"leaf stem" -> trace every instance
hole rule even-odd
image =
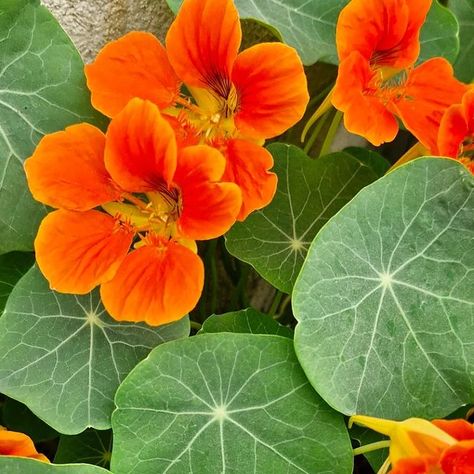
[[[202,324],[196,321],[190,320],[190,324],[191,328],[197,330],[195,331],[199,331],[202,327]]]
[[[276,293],[272,303],[268,311],[269,316],[274,317],[278,308],[283,297],[284,293],[276,289]]]
[[[326,112],[321,118],[315,128],[305,146],[304,149],[305,154],[309,154],[309,153],[321,131],[326,122],[330,115],[330,113]]]
[[[336,112],[333,118],[326,137],[324,141],[321,149],[320,156],[324,156],[329,152],[335,136],[340,124],[343,115],[341,111],[336,111]]]
[[[390,444],[390,440],[382,440],[384,441],[379,441],[353,449],[353,452],[354,456],[361,455],[359,454],[364,454],[377,450],[385,448],[388,448]]]

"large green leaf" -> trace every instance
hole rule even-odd
[[[131,369],[154,347],[162,342],[189,334],[189,323],[187,318],[177,323],[157,328],[153,328],[140,324],[117,323],[106,314],[101,304],[97,290],[86,296],[66,295],[52,292],[36,266],[22,278],[13,291],[7,303],[4,316],[0,320],[0,391],[26,404],[34,413],[60,432],[67,434],[76,434],[88,427],[106,429],[110,427],[110,416],[113,409],[113,397],[118,386]]]
[[[39,140],[44,134],[53,132],[73,123],[84,121],[96,123],[101,121],[98,114],[91,108],[89,93],[85,84],[82,61],[73,44],[50,13],[35,0],[1,0],[0,5],[0,253],[16,250],[31,250],[38,225],[46,210],[43,206],[33,201],[27,187],[23,169],[23,160],[30,156]]]
[[[88,429],[82,433],[74,436],[62,435],[60,439],[55,457],[54,462],[61,464],[77,462],[99,465],[105,468],[109,467],[112,450],[112,434],[111,430],[99,431],[92,429]]]
[[[292,338],[294,332],[289,328],[280,324],[271,317],[252,308],[248,308],[243,310],[227,313],[220,315],[213,315],[205,320],[199,334],[204,333],[212,333],[225,332],[259,334],[269,334]]]
[[[456,76],[461,80],[468,83],[474,81],[474,37],[473,33],[474,27],[474,0],[449,0],[448,5],[455,14],[459,23],[460,29],[460,51],[454,65]]]
[[[152,352],[149,357],[135,368],[119,388],[115,400],[118,407],[112,418],[114,441],[112,460],[112,471],[117,474],[137,472],[144,474],[202,474],[226,472],[243,473],[322,473],[346,474],[351,472],[352,450],[342,417],[328,407],[312,389],[298,363],[290,339],[278,336],[222,333],[203,335],[163,345]]]
[[[32,253],[12,252],[11,253],[0,255],[0,316],[4,308],[9,295],[16,283],[23,275],[34,264],[34,256]]]
[[[360,413],[396,419],[418,416],[429,418],[441,417],[474,398],[474,254],[472,250],[474,242],[474,179],[464,167],[455,161],[441,158],[422,158],[399,168],[362,191],[323,228],[314,241],[294,290],[293,309],[298,322],[295,334],[295,346],[298,357],[308,377],[315,388],[331,406],[346,414]]]
[[[308,247],[319,230],[341,207],[351,200],[360,189],[376,180],[377,176],[372,170],[347,153],[335,153],[312,161],[296,146],[281,144],[273,144],[269,148],[275,159],[274,170],[279,178],[277,192],[271,204],[262,210],[251,215],[243,222],[235,224],[226,237],[226,246],[230,253],[253,266],[259,274],[281,291],[290,293],[307,253]]]
[[[99,467],[86,464],[76,464],[60,465],[50,464],[32,459],[2,456],[0,458],[0,472],[3,474],[110,474],[110,471],[104,469]]]
[[[234,0],[242,19],[250,18],[271,26],[273,30],[278,32],[283,41],[296,49],[300,55],[304,64],[311,65],[318,61],[323,61],[337,64],[335,34],[337,19],[342,8],[347,4],[349,0],[272,0]],[[421,33],[421,58],[425,59],[436,56],[442,56],[453,61],[457,53],[458,41],[458,27],[454,16],[435,0]],[[166,0],[173,11],[177,12],[183,0]]]

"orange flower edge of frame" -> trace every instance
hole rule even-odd
[[[437,139],[437,153],[441,156],[451,157],[460,160],[474,175],[474,88],[471,87],[464,95],[461,104],[455,104],[448,108],[441,121]]]
[[[380,474],[387,473],[391,463],[392,467],[391,474],[432,474],[436,473],[453,474],[472,474],[474,470],[474,426],[465,420],[435,420],[431,422],[417,418],[411,418],[404,421],[395,421],[357,415],[352,417],[350,422],[366,427],[390,437],[389,458]]]
[[[166,49],[147,33],[133,32],[105,47],[92,64],[86,67],[86,74],[94,105],[111,117],[134,96],[153,101],[169,119],[175,129],[178,140],[188,144],[203,144],[214,146],[222,151],[228,149],[227,142],[235,140],[258,144],[287,130],[302,118],[309,99],[303,66],[295,50],[281,43],[266,43],[257,45],[239,53],[241,34],[238,12],[232,0],[185,0],[166,37]],[[264,181],[235,181],[242,189],[243,200],[239,220],[253,211],[268,205],[276,190],[276,177],[267,170],[259,175]],[[253,148],[257,154],[246,156],[247,163],[256,160],[250,167],[261,168],[263,151]],[[228,166],[235,171],[226,176],[249,176],[245,169],[236,170],[235,160]],[[174,93],[183,81],[193,98]],[[264,193],[248,193],[249,188],[255,186],[266,189]],[[138,53],[145,43],[148,53]],[[171,68],[173,73],[163,74]],[[274,185],[272,192],[267,189]]]
[[[152,326],[180,319],[196,305],[202,291],[204,275],[203,265],[196,253],[195,240],[213,239],[226,232],[235,221],[241,206],[241,191],[236,184],[222,181],[227,160],[216,149],[202,145],[178,149],[173,129],[162,116],[157,106],[148,101],[133,99],[111,122],[105,135],[90,125],[81,124],[43,138],[33,155],[25,164],[28,183],[36,198],[57,208],[45,218],[40,226],[35,242],[38,265],[54,290],[66,293],[84,294],[101,284],[104,305],[113,318],[120,320],[145,321]],[[80,169],[78,178],[70,168],[72,164]],[[152,263],[148,269],[143,255],[149,255]],[[159,279],[150,276],[152,271],[161,275]],[[126,287],[132,281],[132,288]]]
[[[34,444],[30,437],[25,434],[8,430],[0,426],[0,456],[9,456],[30,458],[49,463],[50,461],[45,455],[38,453]]]

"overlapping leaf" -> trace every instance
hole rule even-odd
[[[199,333],[211,333],[226,332],[239,333],[262,334],[269,334],[292,338],[294,334],[292,330],[280,324],[271,317],[252,308],[228,313],[220,315],[213,315],[205,320]]]
[[[311,65],[318,61],[337,63],[337,57],[335,39],[335,34],[337,19],[342,8],[347,4],[349,0],[287,0],[283,2],[279,0],[234,0],[242,19],[251,18],[268,25],[278,32],[284,42],[295,48],[300,55],[304,64]],[[459,46],[458,39],[458,27],[454,16],[446,9],[439,4],[438,0],[434,0],[430,13],[422,31],[421,40],[421,54],[420,58],[425,59],[436,56],[442,56],[454,61]],[[173,11],[177,12],[183,0],[166,0]]]
[[[296,359],[290,339],[279,336],[219,333],[203,335],[166,344],[154,350],[149,357],[135,368],[118,390],[116,398],[117,409],[113,415],[114,444],[111,470],[117,474],[139,472],[143,474],[202,474],[226,472],[283,473],[347,473],[351,471],[352,453],[348,435],[341,416],[329,408],[311,388]]]
[[[474,397],[474,281],[472,277],[474,269],[474,180],[466,168],[453,160],[437,158],[423,158],[401,167],[362,191],[323,228],[314,241],[294,290],[293,309],[299,322],[295,334],[295,346],[300,362],[313,385],[328,403],[346,414],[360,413],[396,419],[418,416],[429,418],[442,417]]]
[[[0,316],[2,313],[9,295],[13,289],[14,286],[24,273],[25,273],[30,269],[34,262],[34,256],[32,253],[12,252],[11,253],[0,255]]]
[[[474,37],[473,33],[474,25],[474,0],[449,0],[448,4],[450,8],[455,14],[459,23],[460,29],[460,49],[459,54],[454,64],[456,76],[461,80],[467,83],[474,81],[474,63],[473,59],[474,55]]]
[[[273,144],[269,148],[275,159],[274,169],[279,179],[277,192],[271,204],[262,210],[251,214],[244,222],[235,224],[226,237],[226,246],[230,253],[253,266],[257,272],[279,290],[290,293],[305,258],[310,244],[321,227],[362,188],[377,179],[377,175],[370,168],[346,153],[337,153],[314,160],[309,159],[298,147],[282,144]]]
[[[88,427],[106,429],[110,427],[110,416],[113,409],[113,397],[118,386],[131,369],[154,347],[167,340],[183,337],[189,334],[189,323],[187,318],[173,324],[154,329],[142,324],[118,323],[109,317],[102,306],[97,291],[85,296],[64,295],[50,291],[47,283],[35,266],[20,281],[12,292],[0,322],[0,391],[24,403],[37,415],[61,433],[76,434]]]
[[[24,458],[1,456],[0,459],[0,472],[3,474],[110,474],[110,471],[104,469],[99,467],[87,464],[76,464],[60,465],[50,464],[35,460]]]
[[[73,123],[84,121],[96,123],[102,121],[91,107],[89,93],[85,85],[82,61],[73,44],[50,13],[35,0],[3,0],[0,4],[0,254],[15,250],[31,250],[37,227],[46,210],[43,206],[33,201],[27,187],[23,167],[23,160],[30,156],[39,140],[44,134],[57,131]]]

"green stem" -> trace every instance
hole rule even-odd
[[[353,452],[354,456],[362,454],[364,454],[377,450],[385,448],[388,448],[390,444],[390,440],[384,440],[382,441],[376,442],[363,446],[353,449]]]
[[[202,327],[202,324],[198,323],[200,322],[192,321],[191,319],[190,324],[191,328],[197,330],[195,331],[199,331]]]
[[[326,137],[320,152],[320,156],[323,156],[329,153],[330,148],[333,142],[335,136],[340,124],[341,120],[343,116],[342,112],[337,111],[333,118]]]
[[[330,115],[330,113],[326,112],[320,119],[311,135],[304,148],[304,150],[305,154],[309,154],[309,153],[320,133],[327,120]]]
[[[291,295],[286,295],[283,301],[280,306],[278,313],[274,316],[274,319],[278,320],[279,319],[283,316],[285,312],[287,307],[291,301]]]
[[[268,312],[269,316],[274,317],[282,299],[284,293],[276,289],[276,293],[272,303]]]
[[[208,260],[210,269],[211,289],[211,301],[210,314],[215,314],[217,310],[217,304],[218,298],[217,294],[218,290],[218,279],[216,259],[217,245],[218,240],[214,239],[209,243],[208,252],[209,258]]]

